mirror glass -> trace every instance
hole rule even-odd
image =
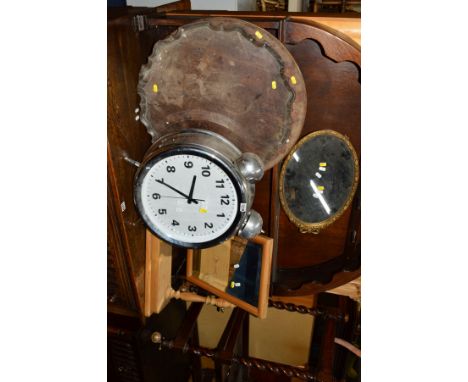
[[[333,221],[344,212],[353,196],[357,185],[358,173],[357,155],[348,139],[335,131],[323,130],[309,135],[304,138],[295,146],[283,165],[280,184],[282,205],[286,212],[292,221],[302,229],[314,228],[314,224]]]
[[[253,306],[258,306],[263,248],[261,244],[256,243],[236,237],[236,238],[211,248],[193,251],[193,266],[192,275],[220,290],[240,299]]]

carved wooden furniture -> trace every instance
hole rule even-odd
[[[159,14],[151,10],[110,18],[108,25],[108,282],[108,308],[113,320],[117,317],[134,317],[136,321],[143,322],[145,297],[146,231],[133,206],[133,180],[136,169],[133,163],[140,160],[151,143],[150,137],[135,116],[139,101],[136,91],[140,67],[146,60],[155,42],[166,37],[178,27],[201,17],[215,16],[240,17],[252,22],[265,29],[279,39],[293,55],[303,74],[309,99],[306,119],[301,137],[311,132],[324,129],[335,130],[349,138],[360,158],[360,48],[357,42],[361,37],[353,29],[359,19],[335,21],[331,17],[313,18],[300,14],[292,16],[272,13],[178,12]],[[279,199],[279,176],[281,169],[280,163],[267,173],[257,187],[254,207],[263,216],[265,234],[274,239],[271,292],[275,295],[309,295],[340,286],[359,276],[360,272],[360,193],[358,189],[350,207],[338,220],[317,235],[303,234],[291,223],[281,207]],[[353,39],[333,29],[329,25],[341,25],[347,33],[351,27]],[[183,346],[186,342],[181,340],[173,344]]]
[[[322,293],[318,295],[317,306],[332,309],[345,313],[347,320],[340,321],[336,321],[336,324],[319,316],[314,322],[314,328],[312,337],[308,363],[311,369],[316,370],[319,377],[324,380],[343,381],[346,374],[355,374],[351,380],[360,380],[359,373],[360,361],[356,355],[351,352],[348,347],[343,347],[342,344],[360,344],[360,309],[359,304],[346,297],[332,295],[328,293]]]
[[[343,13],[344,11],[345,13],[345,6],[346,0],[315,0],[313,6],[313,12],[315,13],[319,12],[322,8],[324,6],[329,6],[334,7],[339,11]]]
[[[360,277],[358,278],[338,287],[328,290],[327,293],[331,293],[344,296],[347,296],[355,301],[360,302],[361,300],[361,279]]]
[[[333,382],[334,336],[336,326],[348,322],[350,317],[339,310],[298,307],[291,304],[283,304],[279,302],[271,302],[271,306],[280,309],[286,309],[292,312],[310,314],[323,319],[327,329],[328,336],[322,341],[323,357],[315,370],[304,367],[297,367],[248,356],[248,314],[239,308],[234,309],[220,339],[216,348],[207,348],[198,345],[197,341],[193,341],[193,336],[196,332],[197,319],[202,309],[202,303],[192,303],[176,335],[170,338],[161,331],[156,330],[151,333],[151,341],[161,348],[189,354],[199,357],[203,356],[214,360],[216,367],[216,381],[234,381],[233,375],[245,372],[242,380],[253,380],[249,377],[257,371],[274,374],[289,378],[293,377],[303,380],[322,382]],[[191,376],[196,379],[196,375]]]
[[[339,12],[344,13],[349,10],[360,9],[361,1],[359,0],[314,0],[313,5],[313,12],[315,13],[319,12],[324,7],[335,7]]]
[[[305,78],[308,97],[316,101],[308,103],[308,109],[302,136],[318,129],[332,129],[348,137],[360,157],[360,93],[359,76],[360,54],[357,46],[339,38],[325,39],[313,26],[295,22],[287,29],[285,41],[301,69]],[[283,210],[276,206],[277,200],[271,202],[279,210],[277,223],[278,235],[276,269],[273,289],[275,294],[298,294],[314,293],[328,289],[333,282],[340,284],[356,277],[353,271],[359,269],[360,260],[359,233],[359,189],[351,207],[332,225],[325,229],[318,235],[303,235],[289,220]],[[320,41],[326,57],[321,55],[317,41]],[[273,185],[277,186],[277,174],[273,173]]]
[[[261,0],[261,10],[264,12],[273,8],[273,10],[285,10],[285,1],[283,0]]]
[[[107,349],[108,353],[107,355],[109,367],[108,368],[108,381],[137,382],[144,382],[140,367],[136,342],[132,331],[110,326],[108,328]]]
[[[172,12],[165,17],[142,15],[131,18],[118,18],[109,24],[108,122],[109,172],[111,215],[117,229],[120,245],[130,272],[129,282],[132,292],[127,296],[134,296],[133,304],[140,313],[144,300],[145,231],[133,205],[132,182],[136,169],[128,160],[140,160],[151,141],[142,124],[135,120],[135,111],[139,102],[135,91],[140,67],[145,61],[156,41],[167,36],[179,26],[199,17],[213,14],[200,12],[180,13]],[[284,43],[296,60],[304,76],[309,100],[307,113],[302,136],[316,130],[329,129],[337,131],[348,137],[360,156],[360,47],[347,37],[303,16],[290,17],[261,14],[240,14],[230,16],[243,17],[266,29]],[[273,258],[272,281],[273,294],[301,295],[314,293],[338,286],[351,280],[359,275],[360,259],[359,189],[350,209],[337,221],[318,235],[302,234],[289,220],[281,208],[279,201],[278,179],[281,166],[277,165],[267,173],[257,187],[257,195],[253,207],[263,215],[266,234],[275,240]]]
[[[137,301],[137,291],[134,282],[134,278],[131,269],[131,261],[128,253],[125,249],[125,244],[121,233],[120,220],[120,215],[116,210],[117,206],[114,197],[116,192],[114,175],[112,171],[111,162],[108,160],[107,208],[107,295],[108,311],[117,314],[122,314],[128,316],[138,316],[139,308]]]

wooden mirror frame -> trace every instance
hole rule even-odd
[[[267,313],[269,293],[271,270],[273,243],[273,239],[263,235],[259,235],[249,240],[250,242],[262,245],[262,261],[260,273],[260,281],[258,302],[258,306],[254,306],[215,287],[193,275],[193,264],[194,250],[190,249],[187,250],[187,258],[186,279],[190,282],[215,295],[222,299],[231,303],[240,308],[261,319],[266,318]],[[203,249],[199,251],[203,252]]]
[[[154,313],[158,314],[165,308],[172,298],[179,299],[189,302],[200,302],[222,308],[231,307],[235,306],[222,299],[211,296],[201,296],[194,293],[188,292],[183,289],[177,291],[173,289],[171,285],[172,271],[172,255],[173,249],[172,245],[159,239],[148,230],[146,230],[146,254],[145,277],[145,291],[144,316],[149,317]]]
[[[357,189],[359,181],[359,162],[357,153],[350,141],[349,138],[333,130],[320,130],[309,134],[304,137],[298,142],[293,147],[284,161],[281,169],[279,181],[279,191],[281,204],[283,209],[291,222],[297,226],[302,233],[312,233],[317,234],[323,229],[334,223],[338,219],[340,218],[350,205],[353,199]],[[298,218],[290,209],[285,196],[284,184],[286,168],[292,158],[294,153],[302,146],[309,141],[319,136],[323,136],[324,135],[333,136],[343,141],[351,153],[352,155],[354,167],[354,178],[351,190],[348,196],[343,204],[336,213],[325,220],[313,223],[306,222]]]

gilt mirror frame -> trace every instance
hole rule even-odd
[[[296,143],[283,162],[279,179],[279,191],[281,204],[283,209],[291,222],[298,227],[301,233],[311,233],[318,234],[322,230],[332,224],[342,216],[352,202],[359,183],[359,175],[360,169],[358,156],[348,137],[333,130],[319,130],[305,136]],[[354,177],[351,189],[348,196],[345,201],[335,214],[324,220],[317,222],[310,223],[299,219],[289,207],[286,199],[284,183],[287,166],[293,157],[295,152],[306,143],[315,138],[324,135],[333,136],[343,141],[351,153],[354,167]]]

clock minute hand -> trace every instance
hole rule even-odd
[[[164,185],[169,188],[181,195],[185,197],[187,199],[189,199],[189,196],[163,181],[156,179],[156,183],[157,182]],[[198,204],[198,201],[194,200],[192,201],[196,204]]]
[[[161,195],[161,198],[169,198],[182,199],[186,199],[185,197],[179,196],[173,196],[165,195]],[[200,201],[204,201],[206,200],[198,199],[194,199],[193,200]]]

